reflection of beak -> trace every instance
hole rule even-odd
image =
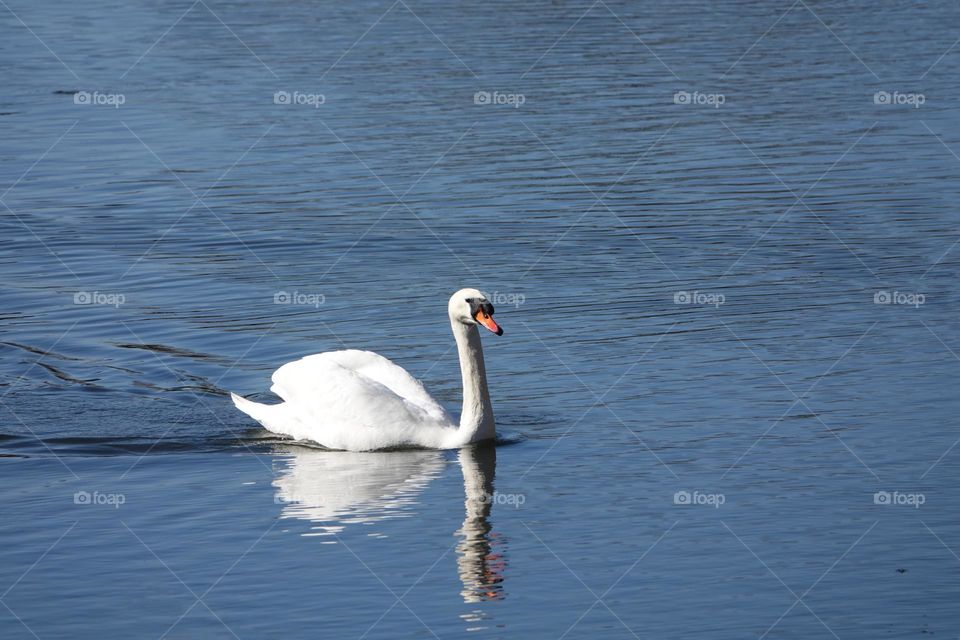
[[[496,323],[491,315],[487,314],[484,310],[480,309],[475,316],[475,320],[480,324],[484,326],[489,330],[499,336],[503,334],[503,329]]]

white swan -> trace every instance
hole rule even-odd
[[[381,355],[366,351],[346,350],[315,354],[284,365],[273,374],[271,390],[285,401],[276,405],[265,405],[231,394],[234,404],[270,431],[302,440],[311,440],[331,449],[365,451],[398,447],[457,448],[470,443],[493,439],[495,435],[494,417],[488,391],[484,361],[478,328],[481,324],[498,335],[504,333],[493,319],[494,308],[481,291],[467,287],[455,293],[449,300],[448,313],[458,350],[463,383],[463,404],[459,426],[414,376]]]

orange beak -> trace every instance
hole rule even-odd
[[[492,316],[486,313],[481,308],[475,316],[475,320],[480,324],[484,326],[489,330],[499,336],[503,334],[503,330],[494,320]]]

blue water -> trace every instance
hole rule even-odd
[[[960,635],[959,398],[955,392],[960,350],[959,86],[960,11],[950,3],[839,2],[475,3],[30,2],[7,0],[0,9],[3,90],[0,94],[0,487],[0,635],[4,638],[314,638],[538,637],[603,638],[904,638]],[[376,350],[409,370],[456,413],[460,377],[445,312],[448,295],[464,285],[489,292],[506,335],[483,337],[501,445],[460,451],[357,454],[324,451],[275,438],[231,407],[227,390],[267,400],[270,372],[304,354],[349,347]]]

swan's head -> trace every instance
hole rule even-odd
[[[481,325],[497,335],[503,335],[503,329],[493,320],[494,308],[481,291],[471,288],[466,288],[458,291],[451,297],[448,306],[448,310],[451,320],[467,325]]]

